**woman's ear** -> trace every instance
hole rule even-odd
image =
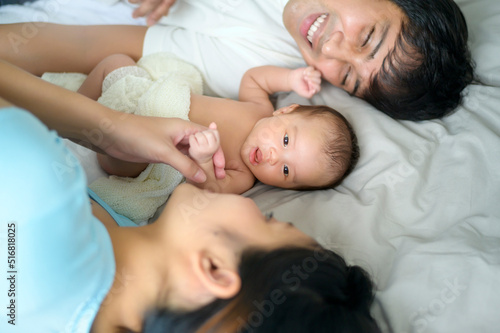
[[[199,260],[199,268],[196,273],[201,284],[207,292],[218,298],[225,299],[235,296],[239,291],[241,287],[241,280],[237,270],[236,263],[228,257],[217,255],[211,251],[204,251],[200,253]]]
[[[298,107],[299,107],[299,104],[293,104],[283,107],[280,108],[273,112],[273,116],[276,116],[281,114],[285,114],[289,113],[293,111]]]

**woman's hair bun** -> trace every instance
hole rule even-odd
[[[373,289],[373,284],[367,272],[359,266],[349,266],[348,269],[346,279],[347,284],[346,287],[346,293],[348,296],[348,300],[349,306],[353,309],[368,309],[373,300],[374,296]]]

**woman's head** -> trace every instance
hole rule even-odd
[[[267,251],[285,246],[296,245],[304,247],[312,247],[318,245],[315,241],[289,223],[280,222],[271,216],[264,216],[252,200],[238,195],[214,193],[202,190],[188,184],[183,184],[178,186],[171,196],[163,212],[156,222],[151,225],[151,230],[161,236],[161,243],[165,245],[160,259],[169,265],[165,269],[166,282],[164,292],[163,305],[176,309],[193,309],[206,304],[217,298],[225,299],[235,296],[241,285],[238,269],[242,253],[249,247],[262,249]]]
[[[247,332],[381,332],[370,314],[370,307],[374,296],[372,283],[366,272],[358,266],[350,266],[337,254],[318,246],[314,248],[284,247],[271,250],[254,249],[250,248],[243,252],[239,268],[242,284],[241,290],[234,297],[224,300],[218,299],[196,311],[188,312],[174,312],[163,309],[151,313],[145,321],[144,332],[152,333],[161,332]]]
[[[272,117],[263,118],[257,122],[246,139],[241,149],[241,158],[256,178],[266,184],[288,189],[305,190],[332,188],[339,184],[350,172],[356,164],[359,154],[356,136],[351,126],[341,114],[327,106],[306,106],[294,104],[275,110]]]

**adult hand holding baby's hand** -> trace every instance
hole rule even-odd
[[[321,88],[321,73],[311,66],[307,66],[309,67],[304,67],[295,69],[291,71],[288,78],[290,85],[295,92],[301,96],[307,98],[311,98],[315,94],[319,92]]]
[[[220,139],[218,130],[215,123],[211,123],[208,130],[198,132],[190,135],[189,140],[189,156],[195,161],[200,164],[206,163],[212,160],[212,157],[215,153],[220,147]]]
[[[211,123],[208,130],[198,132],[189,136],[189,156],[200,165],[213,162],[214,171],[217,179],[221,179],[225,177],[225,173],[224,168],[225,164],[224,157],[220,144],[220,137],[215,123]]]
[[[147,14],[147,25],[151,26],[155,24],[164,16],[168,14],[170,7],[174,4],[176,0],[129,0],[130,3],[140,3],[139,7],[133,11],[133,16],[134,18],[146,16]]]
[[[137,116],[129,114],[125,116],[117,112],[113,112],[108,115],[114,118],[109,120],[114,125],[103,138],[105,142],[99,146],[109,155],[126,161],[169,164],[180,172],[188,179],[196,183],[206,182],[207,176],[204,171],[194,160],[187,156],[190,146],[190,136],[207,131],[206,127],[184,120],[176,118],[164,118]],[[214,172],[217,179],[225,178],[225,159],[222,151],[219,147],[212,152]]]

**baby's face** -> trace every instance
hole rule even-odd
[[[266,184],[284,188],[296,188],[314,186],[322,186],[329,182],[329,176],[332,172],[327,172],[331,167],[328,158],[323,150],[325,127],[320,118],[307,116],[297,112],[281,114],[259,120],[245,141],[240,152],[242,160],[258,180]]]

